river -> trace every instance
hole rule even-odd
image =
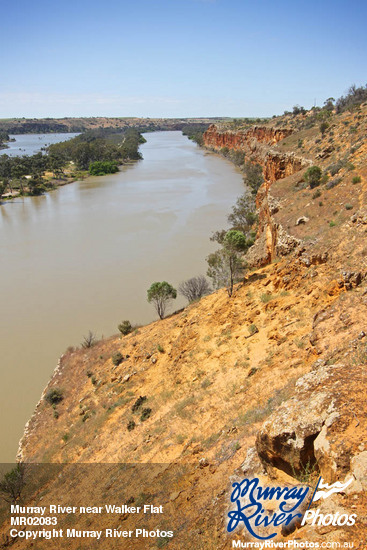
[[[242,175],[230,162],[206,152],[178,132],[146,133],[147,142],[140,148],[145,159],[123,169],[116,175],[89,178],[60,188],[40,197],[17,198],[0,206],[1,271],[0,276],[2,293],[0,325],[1,351],[0,422],[1,462],[13,461],[23,429],[57,363],[58,358],[69,345],[79,345],[90,329],[99,336],[117,333],[117,324],[126,318],[135,323],[147,323],[157,317],[153,308],[146,300],[146,292],[152,282],[165,280],[176,286],[189,277],[206,273],[205,257],[216,247],[208,240],[212,232],[225,226],[227,215],[237,196],[243,192]],[[186,302],[181,298],[176,300],[175,310]]]
[[[77,133],[55,133],[53,134],[28,134],[10,135],[9,138],[16,140],[5,143],[8,147],[0,150],[0,155],[5,154],[12,157],[16,156],[33,155],[43,150],[50,145],[56,143],[66,141],[80,134]]]

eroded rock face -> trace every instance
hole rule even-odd
[[[338,439],[331,437],[332,427],[337,420],[341,420],[342,414],[336,396],[341,394],[342,383],[350,384],[344,376],[345,365],[323,365],[316,361],[313,371],[300,378],[296,385],[296,395],[281,405],[263,425],[257,436],[256,447],[259,456],[267,469],[274,467],[284,471],[290,475],[297,475],[314,466],[318,468],[325,479],[332,481],[337,479],[341,471],[347,471],[347,462],[343,453],[338,452]],[[348,388],[344,387],[345,391],[348,395]]]
[[[264,177],[268,182],[272,183],[278,180],[294,174],[311,164],[309,161],[292,153],[279,153],[279,152],[270,150],[266,155],[264,165]]]
[[[243,151],[252,156],[250,157],[263,166],[265,179],[267,183],[272,183],[295,173],[311,164],[308,160],[291,152],[281,152],[272,147],[292,133],[290,129],[281,129],[269,127],[260,127],[256,126],[246,130],[233,131],[229,130],[221,130],[218,126],[213,124],[208,129],[203,135],[204,145],[209,148],[216,150],[224,148]]]
[[[302,472],[309,465],[315,464],[316,460],[314,452],[314,441],[320,433],[324,423],[332,411],[333,405],[326,393],[321,392],[312,396],[310,400],[303,400],[301,413],[300,408],[300,401],[295,397],[288,401],[282,406],[277,411],[263,426],[258,435],[256,443],[258,454],[266,465],[273,466],[291,475],[295,475]]]
[[[233,131],[227,130],[221,131],[216,124],[212,124],[204,134],[204,142],[207,147],[211,147],[217,149],[227,147],[230,149],[242,149],[246,146],[251,146],[253,141],[254,140],[261,143],[275,144],[292,133],[291,129],[281,129],[255,126],[247,130]]]

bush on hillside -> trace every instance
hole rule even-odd
[[[321,181],[322,173],[321,169],[317,166],[310,166],[306,171],[304,176],[305,180],[310,186],[311,189],[320,185]]]

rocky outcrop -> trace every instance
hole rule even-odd
[[[267,182],[272,183],[278,180],[294,174],[295,173],[311,165],[311,162],[304,158],[296,155],[293,153],[281,153],[272,150],[267,152],[264,163],[264,177]]]
[[[360,423],[354,411],[352,402],[356,397],[355,383],[363,378],[363,367],[359,365],[347,366],[343,364],[328,365],[317,360],[312,370],[296,382],[296,394],[276,410],[263,425],[257,435],[256,449],[264,467],[269,471],[275,468],[295,477],[307,471],[317,470],[327,482],[333,482],[343,478],[351,470],[355,471],[355,477],[361,478],[366,467],[365,455],[353,458],[357,449],[343,442],[345,432],[359,427]]]

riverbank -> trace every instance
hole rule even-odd
[[[24,197],[29,197],[43,195],[58,188],[78,181],[82,181],[91,176],[88,170],[81,170],[75,171],[75,167],[70,164],[69,167],[64,170],[64,175],[61,177],[56,177],[50,172],[46,172],[42,177],[45,187],[42,193],[38,193],[37,195],[31,194],[26,184],[23,187],[24,192],[18,187],[18,191],[13,190],[0,195],[0,204],[14,200],[15,198]],[[137,160],[131,160],[119,165],[119,168],[131,166],[138,162]],[[26,178],[30,178],[32,176],[25,176]]]

